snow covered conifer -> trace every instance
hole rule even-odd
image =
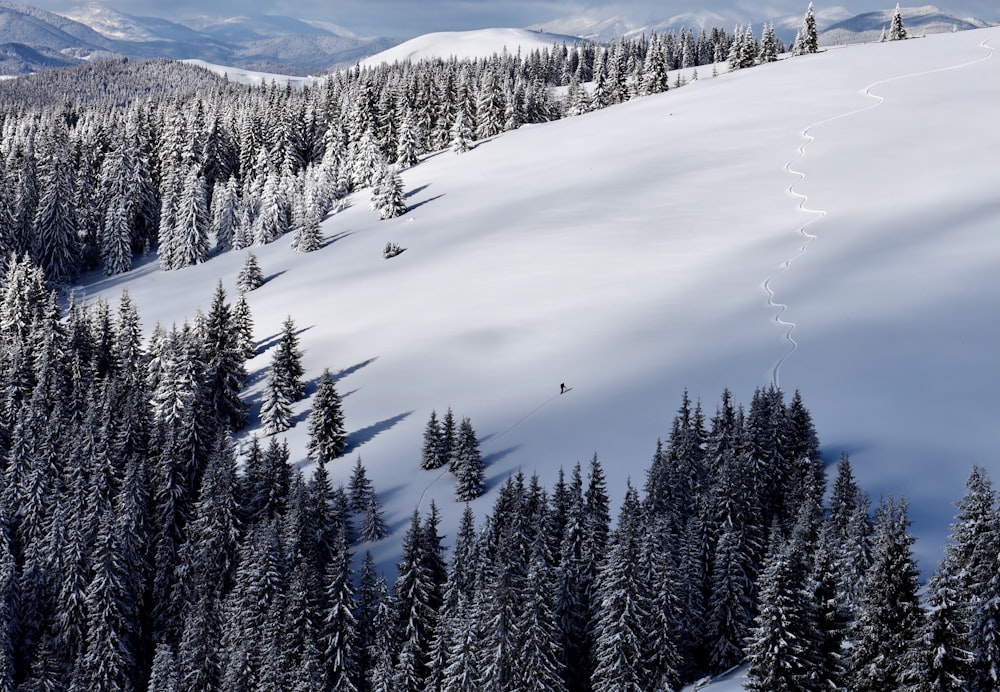
[[[348,483],[347,489],[351,510],[358,512],[364,511],[375,494],[374,486],[371,480],[367,477],[367,472],[360,457],[358,457]]]
[[[248,292],[260,287],[264,282],[264,276],[255,254],[248,251],[244,262],[237,276],[237,288],[242,292]]]
[[[818,32],[813,10],[813,4],[810,3],[803,20],[803,25],[796,39],[793,50],[796,55],[818,52]]]
[[[456,479],[456,498],[462,502],[468,502],[480,496],[485,488],[485,483],[482,458],[475,432],[472,427],[470,419],[466,417],[462,421],[459,427],[459,431],[452,469]]]
[[[773,23],[765,26],[762,31],[761,50],[758,59],[761,64],[778,61],[778,43],[773,24]]]
[[[387,165],[383,163],[376,174],[370,206],[371,209],[378,212],[381,220],[398,217],[406,213],[407,207],[401,179],[393,166]]]
[[[295,401],[291,398],[287,383],[283,381],[280,371],[272,365],[268,373],[264,394],[264,399],[261,410],[261,420],[266,434],[273,435],[287,430],[291,427],[292,415],[291,405]]]
[[[323,373],[318,384],[308,425],[309,440],[308,445],[309,456],[314,460],[331,461],[341,456],[346,449],[347,435],[341,401],[330,372],[327,368]]]
[[[450,130],[450,137],[449,148],[456,153],[463,153],[468,151],[471,147],[471,143],[474,139],[474,134],[464,109],[459,108],[456,114],[454,122]]]
[[[174,215],[174,225],[173,232],[175,241],[170,268],[175,269],[207,261],[209,253],[209,219],[207,205],[207,192],[205,186],[205,180],[196,167],[192,167],[185,177]]]
[[[435,410],[432,411],[424,432],[421,462],[421,468],[428,470],[439,468],[445,464],[448,460],[443,450],[442,429]]]
[[[374,492],[369,497],[368,503],[365,507],[360,530],[360,539],[364,541],[375,541],[380,540],[388,534],[388,528],[384,520],[381,506]]]
[[[648,635],[645,629],[649,618],[647,586],[639,565],[640,549],[639,531],[641,507],[636,491],[629,485],[619,518],[619,523],[607,554],[603,560],[598,577],[596,592],[598,604],[594,626],[596,666],[592,683],[595,692],[627,691],[636,692],[646,689],[649,671],[644,669],[643,644]]]
[[[889,41],[903,40],[907,38],[907,33],[904,26],[900,7],[898,2],[892,14],[891,24],[889,29],[888,38]]]
[[[60,283],[73,279],[79,272],[80,247],[77,232],[77,221],[73,202],[75,183],[66,128],[61,124],[54,124],[47,133],[51,140],[40,154],[38,169],[39,198],[34,218],[33,254],[49,281]]]
[[[907,502],[889,499],[882,504],[877,517],[873,562],[865,577],[861,607],[855,626],[854,646],[851,650],[849,670],[851,688],[860,692],[873,692],[903,688],[913,682],[913,654],[923,626],[923,615],[919,601],[918,571],[912,553],[914,539],[908,530]]]

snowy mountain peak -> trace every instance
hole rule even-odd
[[[97,2],[91,2],[62,13],[62,16],[87,26],[108,38],[122,41],[145,42],[160,40],[190,40],[204,37],[188,27],[180,24],[157,18],[132,16]]]
[[[361,61],[362,66],[372,66],[378,64],[438,58],[477,59],[503,53],[522,53],[549,48],[558,43],[572,43],[580,40],[575,36],[551,33],[527,29],[505,28],[493,28],[464,32],[436,32],[419,36]]]

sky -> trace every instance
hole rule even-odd
[[[615,4],[585,0],[429,0],[418,2],[411,0],[270,0],[251,2],[244,0],[176,0],[166,4],[158,0],[120,0],[103,3],[128,14],[155,16],[176,20],[191,16],[232,16],[244,14],[275,14],[333,22],[363,36],[393,36],[408,37],[430,32],[467,30],[491,27],[523,27],[582,14],[602,19],[619,16],[641,24],[693,11],[733,14],[755,22],[782,16],[804,14],[808,0],[636,0]],[[936,4],[963,16],[976,16],[987,20],[1000,21],[1000,5],[994,0],[944,0]],[[843,7],[852,14],[890,7],[892,3],[879,4],[879,0],[840,0],[825,6],[816,2],[817,11]],[[25,3],[55,11],[64,10],[84,3],[71,0],[37,0]]]
[[[324,248],[307,254],[293,252],[289,235],[253,250],[268,281],[247,295],[261,352],[248,363],[253,422],[237,441],[255,433],[274,337],[289,316],[299,329],[305,380],[313,382],[329,367],[341,395],[351,450],[328,468],[334,483],[347,482],[356,457],[364,461],[394,533],[367,548],[390,571],[412,511],[437,501],[445,536],[453,536],[461,511],[449,473],[419,469],[421,439],[431,410],[469,418],[480,439],[490,492],[472,504],[480,519],[490,510],[501,482],[518,469],[551,487],[559,471],[598,456],[606,471],[610,496],[617,506],[629,480],[641,486],[658,438],[666,439],[685,388],[711,416],[725,387],[742,403],[775,381],[788,393],[799,390],[814,420],[827,464],[849,453],[858,479],[875,502],[889,496],[909,498],[920,568],[932,573],[973,464],[981,465],[1000,484],[1000,321],[1000,236],[997,232],[1000,91],[981,88],[1000,81],[1000,27],[898,42],[852,46],[727,74],[684,71],[687,86],[592,113],[505,133],[462,154],[440,151],[401,173],[410,211],[385,222],[369,209],[370,190],[353,192],[346,207],[323,221]],[[156,324],[180,324],[207,307],[220,280],[231,297],[246,254],[228,251],[196,266],[164,273],[150,259],[123,276],[85,276],[76,294],[117,304],[124,288],[137,306],[147,335]],[[287,437],[294,465],[305,470],[309,398],[296,403]],[[387,261],[381,253],[390,240],[407,251]]]

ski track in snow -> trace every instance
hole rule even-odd
[[[796,156],[785,165],[784,171],[798,177],[787,189],[788,194],[799,199],[799,210],[815,215],[797,228],[796,232],[804,237],[804,241],[794,256],[785,260],[776,271],[766,278],[761,286],[767,295],[767,305],[775,310],[774,321],[777,325],[787,328],[784,335],[789,347],[776,362],[772,370],[771,382],[774,387],[780,387],[780,371],[783,364],[798,348],[798,344],[792,335],[797,323],[783,319],[782,315],[787,311],[789,305],[775,301],[775,293],[770,285],[775,278],[785,272],[795,260],[803,255],[817,237],[806,229],[827,215],[828,211],[806,207],[808,196],[795,190],[796,186],[806,178],[806,174],[791,167],[804,158],[807,146],[815,140],[812,130],[825,124],[873,110],[884,103],[885,98],[874,93],[874,89],[885,84],[911,78],[964,68],[992,58],[995,51],[988,41],[983,41],[980,46],[988,51],[986,56],[955,65],[905,74],[873,82],[861,91],[865,96],[875,99],[875,103],[814,122],[803,129],[800,136],[804,140],[798,148]]]

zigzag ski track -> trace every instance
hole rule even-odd
[[[814,122],[806,126],[799,134],[802,140],[795,157],[785,165],[784,170],[797,178],[787,188],[788,195],[799,199],[798,210],[814,215],[798,227],[796,233],[805,239],[795,254],[780,264],[778,269],[764,280],[761,286],[767,297],[767,306],[775,311],[773,321],[778,325],[785,328],[785,339],[788,344],[787,350],[776,360],[771,373],[771,383],[775,388],[780,387],[781,366],[799,347],[792,334],[798,325],[794,322],[783,319],[783,315],[788,309],[788,305],[775,301],[775,293],[771,287],[771,282],[790,267],[793,262],[804,254],[817,237],[806,229],[827,215],[827,210],[807,208],[808,196],[794,189],[806,178],[805,172],[795,169],[793,165],[803,160],[809,144],[816,140],[811,132],[816,128],[828,123],[860,114],[875,109],[884,103],[885,98],[873,92],[879,86],[896,81],[964,68],[992,58],[995,50],[984,40],[979,46],[989,51],[986,56],[954,65],[904,74],[873,82],[861,91],[864,96],[874,99],[874,103]]]

